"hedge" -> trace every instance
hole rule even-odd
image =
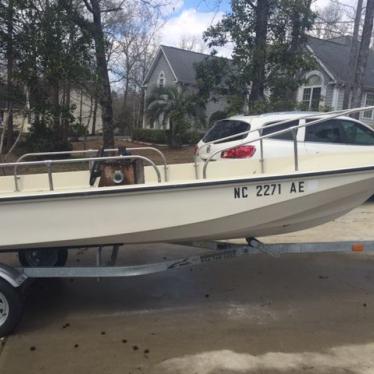
[[[138,128],[133,130],[132,140],[137,141],[141,141],[158,144],[167,144],[169,136],[169,130],[151,129],[140,129]],[[184,133],[181,137],[181,144],[196,144],[202,137],[204,133],[194,132],[189,132]]]

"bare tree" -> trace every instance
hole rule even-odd
[[[14,8],[13,0],[8,0],[7,19],[7,39],[6,48],[7,70],[7,111],[8,113],[6,125],[3,130],[3,131],[7,133],[7,144],[9,148],[13,142],[14,133],[13,118],[13,100],[14,102],[13,93],[13,75],[15,58],[14,57],[14,46],[13,42],[14,32],[14,25],[13,25],[15,9]]]
[[[344,91],[343,105],[343,109],[349,108],[349,101],[353,83],[355,73],[359,47],[360,42],[359,39],[359,33],[361,22],[362,12],[363,0],[358,0],[357,5],[355,17],[353,35],[352,35],[349,59],[347,75],[348,74],[347,80]]]
[[[132,128],[139,122],[139,109],[142,105],[138,103],[142,101],[142,85],[151,61],[157,49],[158,31],[162,27],[161,14],[158,8],[153,5],[146,4],[141,0],[133,1],[131,6],[125,7],[108,21],[107,27],[110,33],[113,46],[113,51],[110,63],[111,71],[118,77],[118,81],[123,82],[123,95],[118,96],[115,108],[116,112],[120,112],[117,118],[121,117],[118,126],[123,134],[127,127],[131,133]],[[122,102],[121,106],[117,101],[121,98]]]
[[[325,39],[329,39],[340,36],[345,35],[350,32],[353,22],[350,18],[350,16],[346,9],[343,8],[342,4],[336,1],[332,1],[325,7],[321,9],[317,12],[318,16],[314,26],[314,34],[319,38]]]
[[[91,36],[94,41],[95,47],[96,64],[98,80],[98,95],[102,113],[103,135],[103,146],[109,148],[114,147],[113,117],[112,98],[108,69],[106,38],[104,31],[104,23],[102,17],[103,14],[120,11],[122,4],[118,4],[114,5],[110,3],[97,0],[83,0],[84,5],[86,12],[82,11],[81,7],[74,6],[72,2],[65,0],[65,6],[75,23]],[[89,14],[89,18],[84,16],[84,13]]]
[[[372,35],[373,28],[374,6],[374,0],[367,0],[363,30],[361,40],[356,67],[353,85],[352,100],[352,107],[359,107],[361,104],[363,89],[363,85],[367,64],[369,52],[370,43]]]
[[[196,52],[201,53],[203,53],[208,52],[208,48],[202,40],[198,35],[190,35],[184,34],[186,35],[182,35],[178,44],[178,47],[182,49]]]

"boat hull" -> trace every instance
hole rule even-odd
[[[152,186],[119,187],[62,193],[61,192],[0,198],[1,235],[0,251],[15,249],[102,245],[112,243],[140,243],[224,239],[273,235],[300,230],[324,223],[346,213],[366,200],[374,193],[374,167],[368,168],[312,173],[297,173],[292,175],[257,177],[242,179],[222,180],[171,185],[166,183]]]

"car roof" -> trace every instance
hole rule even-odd
[[[268,123],[271,122],[281,121],[289,119],[291,120],[307,116],[318,117],[327,115],[328,113],[321,112],[305,111],[290,111],[286,112],[275,112],[256,115],[235,115],[226,119],[242,121],[251,124],[252,129],[259,128]],[[347,119],[351,120],[358,121],[350,117],[344,116],[340,116],[336,118]]]

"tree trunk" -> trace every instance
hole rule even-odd
[[[94,102],[93,115],[92,124],[91,135],[95,135],[96,131],[97,114],[98,100],[96,92],[95,93]]]
[[[294,7],[291,19],[292,19],[291,41],[290,46],[290,57],[300,55],[305,47],[306,36],[305,33],[308,16],[307,11],[310,11],[312,0],[306,0],[304,3],[305,8],[303,13],[301,14],[299,7]],[[297,89],[291,90],[292,89],[285,90],[284,96],[285,101],[296,102],[297,98]],[[301,70],[295,73],[295,80],[299,81],[305,73]]]
[[[63,139],[66,143],[67,142],[69,134],[69,130],[70,124],[69,120],[70,114],[71,93],[71,81],[68,79],[65,84],[65,88],[64,111],[64,116],[62,120],[62,131]]]
[[[7,110],[8,112],[7,123],[3,130],[7,132],[6,144],[8,149],[11,147],[14,141],[13,109],[14,92],[13,91],[13,79],[14,57],[13,35],[14,29],[13,21],[14,17],[14,7],[13,0],[9,0],[8,4],[7,19],[7,42],[6,46],[7,66]]]
[[[80,91],[80,95],[79,110],[79,121],[80,125],[83,125],[83,95],[83,91],[81,87]]]
[[[129,80],[128,76],[126,76],[125,85],[124,95],[123,104],[123,113],[125,114],[125,118],[122,119],[121,124],[121,134],[124,135],[125,133],[125,129],[126,123],[128,126],[128,118],[126,118],[126,114],[128,114],[127,108],[128,106],[128,96],[129,84]]]
[[[99,100],[102,112],[103,132],[103,146],[106,148],[114,148],[113,119],[113,113],[111,92],[105,48],[105,40],[101,18],[101,12],[99,0],[90,0],[92,9],[93,19],[93,35],[95,42],[95,48],[99,86]]]
[[[176,128],[174,121],[173,122],[170,118],[169,120],[169,146],[172,148],[178,148],[178,143],[176,137]]]
[[[359,51],[353,86],[352,103],[352,107],[360,107],[362,98],[363,89],[363,85],[368,58],[371,38],[373,27],[374,5],[374,0],[367,0],[367,4],[366,8],[365,17],[362,35]],[[359,112],[354,116],[359,119]]]
[[[253,70],[252,86],[250,96],[250,100],[252,104],[256,101],[264,100],[265,76],[266,50],[266,42],[268,26],[269,10],[269,0],[262,0],[257,2],[257,6],[255,7],[256,21],[255,30],[256,34],[255,39],[255,46],[253,56],[253,63],[252,72]]]
[[[351,93],[356,66],[359,43],[359,31],[361,19],[363,0],[358,0],[354,24],[354,29],[351,44],[347,75],[348,74],[347,80],[344,91],[343,104],[343,109],[349,108],[350,94]]]
[[[54,76],[50,76],[48,80],[48,87],[49,97],[48,101],[50,105],[52,114],[53,116],[53,126],[55,130],[56,130],[60,137],[62,137],[62,127],[60,123],[60,115],[61,111],[60,104],[60,83],[56,77]]]

